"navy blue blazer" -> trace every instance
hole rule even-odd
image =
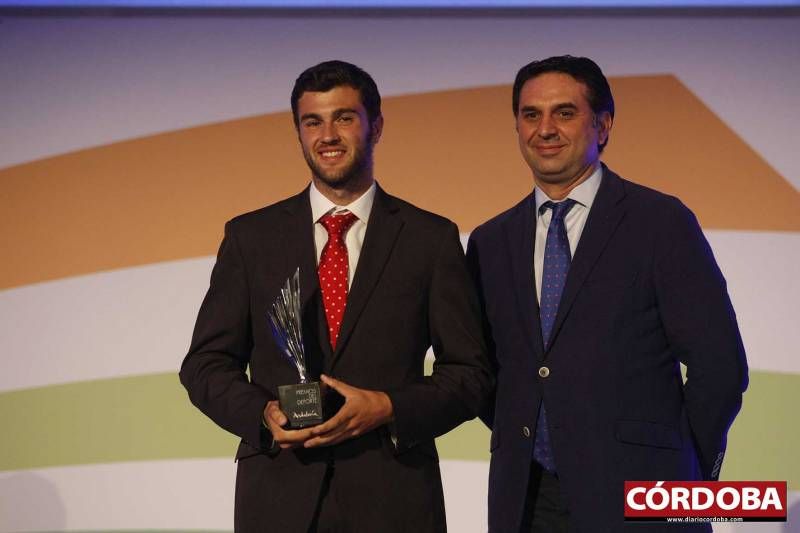
[[[623,522],[623,481],[628,480],[664,480],[717,479],[724,454],[727,431],[739,410],[748,379],[745,354],[724,279],[694,215],[679,200],[620,178],[604,166],[602,181],[573,258],[548,349],[543,348],[535,288],[533,262],[536,218],[534,194],[476,229],[470,237],[467,256],[486,317],[486,329],[498,381],[492,408],[482,417],[492,430],[489,490],[489,530],[494,533],[519,532],[527,488],[538,404],[544,399],[561,488],[571,511],[571,530],[583,532],[622,531],[642,525]],[[682,381],[679,362],[686,364],[688,380]],[[680,530],[709,530],[708,526],[693,526]],[[540,377],[540,367],[548,367],[548,377]],[[667,527],[650,525],[649,532]]]

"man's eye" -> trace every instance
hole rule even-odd
[[[523,113],[523,118],[527,119],[528,120],[534,120],[538,118],[540,113],[531,111],[532,112],[527,112]]]
[[[575,114],[574,111],[568,110],[560,110],[558,114],[559,118],[566,119],[572,118]]]
[[[308,120],[304,122],[304,125],[309,128],[311,128],[319,126],[320,122],[321,121],[315,120]]]
[[[341,123],[350,123],[354,120],[352,116],[348,115],[344,115],[340,117],[339,116],[338,121]]]

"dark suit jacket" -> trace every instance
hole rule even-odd
[[[740,407],[748,376],[745,355],[724,280],[693,214],[676,199],[624,180],[604,167],[602,180],[571,264],[548,351],[544,351],[534,281],[533,259],[536,218],[534,194],[472,232],[467,254],[487,317],[486,327],[497,374],[496,398],[484,421],[492,428],[489,509],[490,531],[497,533],[518,532],[523,511],[539,401],[544,400],[561,487],[571,512],[571,531],[604,532],[623,531],[623,481],[715,479],[719,473],[729,427]],[[688,382],[682,383],[679,361],[688,367]],[[538,376],[541,366],[549,367],[549,377]]]
[[[377,189],[335,352],[331,350],[318,287],[312,217],[307,190],[294,197],[229,221],[207,293],[199,313],[191,345],[179,375],[193,403],[221,427],[243,438],[238,451],[235,522],[236,532],[306,532],[318,500],[327,463],[335,464],[335,483],[348,497],[340,503],[353,522],[353,531],[445,531],[442,489],[434,438],[475,416],[488,395],[492,380],[480,327],[479,305],[467,269],[455,224],[384,193]],[[267,402],[277,398],[277,386],[297,382],[297,372],[284,360],[272,338],[266,315],[282,284],[300,266],[305,345],[312,377],[324,372],[357,387],[388,392],[393,404],[397,447],[391,442],[386,427],[332,447],[267,453],[260,417]],[[423,378],[423,361],[431,344],[437,356],[433,376]]]

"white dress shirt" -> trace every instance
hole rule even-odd
[[[602,168],[599,164],[589,178],[570,191],[567,197],[577,202],[569,211],[564,220],[570,247],[571,258],[573,257],[586,222],[591,207],[600,185],[602,177]],[[558,203],[551,199],[540,189],[536,188],[534,192],[537,219],[536,226],[534,257],[534,270],[537,300],[540,301],[545,249],[548,229],[552,218],[552,209],[541,209],[542,205],[549,200]]]
[[[369,189],[356,200],[345,206],[339,206],[324,196],[315,186],[312,181],[310,188],[310,201],[314,226],[314,236],[317,265],[318,265],[324,247],[328,240],[328,232],[320,222],[321,218],[328,213],[351,212],[358,218],[346,232],[344,238],[348,253],[348,290],[352,285],[364,239],[364,238],[376,191],[376,185],[374,181]]]

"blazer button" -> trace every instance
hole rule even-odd
[[[543,378],[547,378],[550,374],[550,371],[548,367],[544,366],[543,366],[539,368],[538,372],[539,376]]]
[[[530,430],[527,426],[523,426],[522,431],[523,436],[527,438],[530,437]]]

